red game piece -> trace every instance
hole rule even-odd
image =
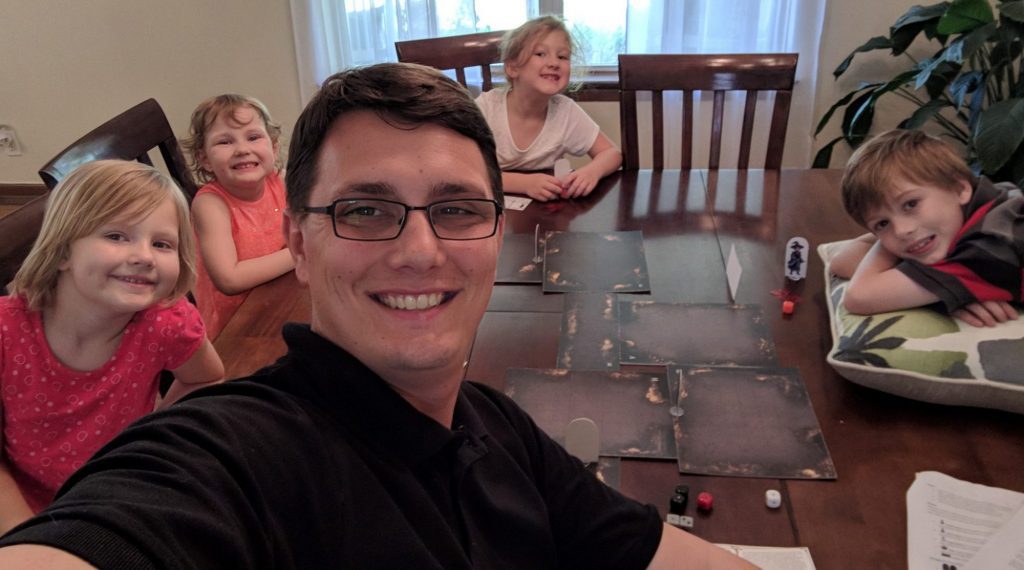
[[[697,508],[702,511],[708,512],[712,510],[713,506],[713,498],[711,494],[707,492],[701,492],[697,498]]]
[[[795,307],[794,301],[790,300],[785,300],[782,304],[782,313],[785,315],[789,315],[793,314]]]

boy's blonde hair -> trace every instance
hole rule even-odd
[[[238,119],[238,112],[247,107],[253,109],[264,125],[273,143],[277,145],[281,132],[281,125],[273,121],[266,106],[255,98],[238,94],[222,94],[207,99],[200,103],[193,112],[189,128],[190,136],[182,141],[182,145],[190,155],[192,170],[200,184],[214,180],[214,175],[201,166],[200,155],[204,150],[207,132],[217,118],[228,112],[228,118],[237,123],[242,124]],[[283,163],[279,153],[275,160],[275,169],[279,171]]]
[[[501,53],[501,60],[506,66],[512,64],[522,66],[530,55],[528,52],[537,40],[553,31],[558,31],[564,34],[570,46],[571,79],[569,90],[577,89],[581,83],[579,79],[583,72],[582,50],[580,45],[563,20],[555,16],[546,15],[529,20],[520,26],[505,33],[502,39],[500,47]],[[512,82],[509,80],[510,88]]]
[[[967,182],[973,188],[977,181],[964,159],[951,147],[936,137],[918,130],[894,129],[876,136],[866,142],[855,151],[847,163],[841,184],[843,204],[848,214],[860,224],[866,226],[865,217],[869,211],[882,205],[887,194],[893,190],[896,183],[902,181],[917,184],[925,184],[954,192],[959,190],[961,182]]]
[[[39,236],[13,280],[10,293],[25,295],[29,309],[38,310],[52,306],[61,263],[69,259],[72,243],[114,220],[133,220],[147,215],[169,198],[174,203],[178,220],[178,253],[180,268],[177,281],[167,301],[174,301],[188,293],[195,281],[195,245],[189,218],[189,207],[184,194],[170,177],[150,166],[136,162],[117,160],[99,160],[79,166],[50,193]]]

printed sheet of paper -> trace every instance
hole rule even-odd
[[[495,282],[499,284],[520,283],[530,283],[539,284],[542,280],[542,263],[534,263],[534,256],[543,251],[543,244],[536,244],[533,234],[506,234],[503,238],[503,245],[498,261],[497,274]]]
[[[504,207],[506,210],[523,211],[532,201],[532,199],[526,196],[512,195],[506,194],[504,197]]]
[[[562,318],[557,367],[565,369],[580,370],[619,370],[619,332],[618,303],[616,294],[598,293],[565,294],[565,306]]]
[[[778,362],[771,333],[760,307],[755,305],[699,304],[673,304],[630,300],[626,295],[620,298],[619,318],[620,364],[684,364],[750,366],[775,366]]]
[[[907,494],[908,526],[908,570],[929,570],[939,568],[956,568],[962,570],[1016,570],[1024,566],[1024,493],[962,481],[938,472],[918,472]]]
[[[716,545],[752,563],[762,570],[816,570],[808,547],[773,547],[721,544]]]
[[[650,282],[644,249],[642,233],[637,231],[593,233],[548,231],[545,241],[544,276],[543,288],[545,292],[650,292]]]
[[[640,373],[511,368],[506,371],[506,393],[522,407],[547,434],[564,446],[566,428],[572,420],[583,417],[591,419],[598,425],[601,456],[674,459],[676,455],[672,418],[670,414],[670,392],[665,376],[657,373]]]
[[[802,379],[797,369],[783,368],[668,366],[668,378],[682,414],[673,418],[680,473],[765,478],[806,479],[835,479],[836,471]]]

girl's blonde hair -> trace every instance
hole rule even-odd
[[[182,141],[182,145],[189,154],[192,162],[191,168],[200,184],[214,180],[213,174],[201,167],[200,155],[204,150],[208,130],[217,118],[228,112],[227,117],[239,124],[243,124],[238,118],[239,112],[246,107],[253,109],[262,122],[273,143],[277,145],[281,132],[281,125],[272,120],[268,110],[264,104],[255,98],[238,94],[222,94],[207,99],[200,103],[193,112],[190,122],[190,136]],[[279,153],[275,160],[275,169],[279,171],[283,163]]]
[[[189,207],[184,194],[170,177],[150,166],[136,162],[117,160],[99,160],[79,166],[57,186],[50,195],[39,235],[12,282],[11,293],[25,295],[29,309],[38,310],[52,306],[61,264],[69,258],[72,243],[94,232],[105,224],[115,220],[133,220],[149,214],[169,198],[174,203],[178,220],[178,253],[180,268],[177,281],[167,300],[171,302],[187,294],[195,282],[195,245],[189,218]]]
[[[555,30],[564,34],[570,46],[571,78],[568,90],[575,90],[582,84],[581,79],[585,73],[581,45],[573,35],[564,21],[556,16],[546,15],[529,20],[520,26],[505,33],[500,46],[501,52],[501,60],[507,67],[510,63],[519,66],[524,65],[529,56],[529,52],[537,40]]]

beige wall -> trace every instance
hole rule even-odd
[[[896,59],[884,50],[857,55],[848,71],[838,81],[831,74],[848,54],[874,36],[887,35],[889,26],[893,23],[913,5],[922,3],[916,0],[826,0],[827,4],[819,60],[818,84],[816,91],[813,130],[819,120],[836,101],[864,81],[886,80],[912,65],[905,55]],[[879,132],[893,128],[913,111],[912,106],[890,94],[877,106],[873,132]],[[836,116],[815,140],[814,152],[840,134],[839,124],[842,116]],[[831,164],[835,168],[842,167],[851,153],[844,142],[835,147]],[[916,55],[933,52],[934,48],[930,50],[910,49]]]
[[[29,2],[6,2],[0,23],[0,124],[14,125],[25,151],[21,157],[0,156],[0,183],[37,182],[36,170],[66,145],[101,122],[147,97],[154,97],[162,104],[176,133],[184,137],[190,112],[201,99],[220,92],[242,92],[262,99],[288,134],[301,108],[289,8],[286,0],[181,0],[174,2],[106,0],[79,2],[36,0]],[[828,0],[819,63],[819,79],[813,106],[794,107],[792,113],[811,113],[816,118],[857,81],[846,78],[836,84],[830,73],[844,56],[870,36],[882,34],[895,19],[914,3],[910,0]],[[836,134],[834,126],[811,145],[808,133],[789,130],[786,166],[808,165],[815,148]],[[615,103],[587,105],[608,135],[618,140],[618,115]],[[865,57],[856,63],[858,79],[889,74],[891,57]],[[897,119],[886,121],[884,114],[876,122],[892,127]],[[832,164],[839,166],[846,155],[841,151]]]
[[[153,97],[161,104],[179,138],[186,135],[190,113],[201,99],[223,92],[241,92],[261,99],[288,134],[301,108],[288,0],[90,0],[86,1],[34,0],[5,2],[0,15],[0,122],[15,127],[25,152],[21,157],[9,157],[0,152],[0,182],[40,182],[36,170],[63,148],[100,123],[146,98]]]

